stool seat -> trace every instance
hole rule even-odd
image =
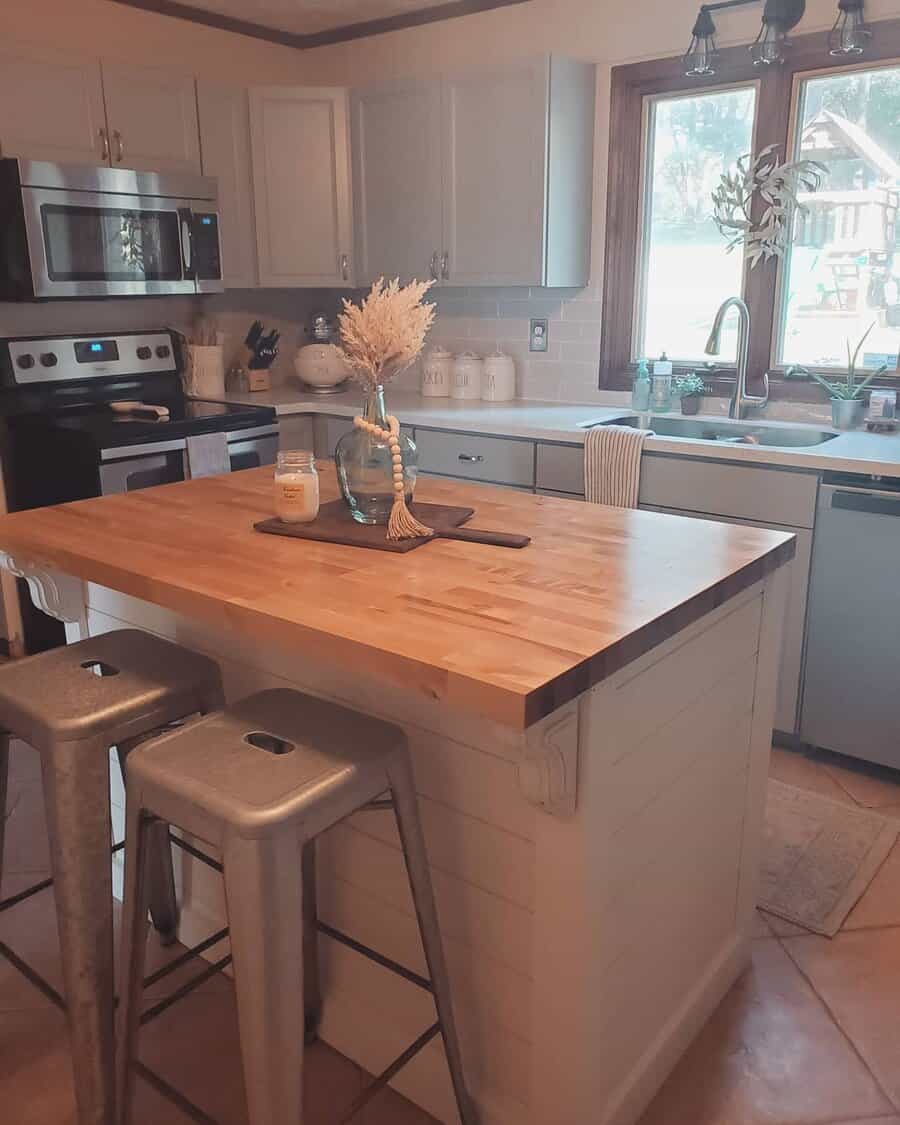
[[[170,722],[174,715],[181,717],[206,708],[203,700],[220,695],[220,671],[213,660],[145,632],[127,629],[111,632],[4,665],[0,677],[0,727],[39,749],[51,742],[85,741],[101,735],[108,747]]]
[[[393,755],[405,752],[406,738],[401,728],[332,703],[287,689],[272,689],[255,695],[141,746],[129,758],[129,775],[140,788],[145,802],[156,810],[167,809],[172,823],[184,823],[183,803],[190,805],[194,816],[202,812],[245,837],[262,836],[283,826],[286,821],[295,822],[301,837],[313,835],[321,813],[330,819],[344,815],[334,805],[347,805],[350,812],[386,789],[386,773]],[[205,837],[212,843],[221,842],[221,832],[216,831]],[[310,830],[304,833],[302,819],[310,820]]]

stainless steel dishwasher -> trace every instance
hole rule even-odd
[[[807,650],[800,736],[808,743],[862,759],[900,769],[900,499],[900,480],[831,473],[825,475],[820,489],[814,543],[808,617]]]

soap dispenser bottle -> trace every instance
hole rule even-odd
[[[631,401],[632,409],[639,413],[649,412],[651,384],[649,369],[645,359],[641,359],[638,364],[633,384]]]
[[[651,382],[650,405],[651,411],[658,413],[664,413],[671,410],[673,365],[664,351],[659,359],[654,363]]]

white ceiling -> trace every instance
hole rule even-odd
[[[305,35],[363,22],[420,11],[440,5],[447,0],[185,0],[190,6],[274,29]]]

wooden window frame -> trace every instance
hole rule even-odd
[[[752,81],[758,84],[754,151],[774,143],[785,154],[790,136],[797,80],[820,72],[900,61],[900,23],[899,19],[874,22],[872,40],[864,55],[846,58],[829,56],[827,31],[793,37],[785,64],[762,72],[753,65],[746,45],[722,49],[714,79],[686,77],[681,56],[619,66],[612,69],[603,292],[603,322],[599,386],[604,389],[629,389],[634,374],[632,352],[644,199],[633,186],[640,181],[644,158],[644,104],[648,97],[700,92]],[[750,269],[745,266],[743,294],[751,313],[749,376],[750,390],[757,390],[762,372],[769,372],[772,396],[817,401],[825,395],[815,384],[785,380],[783,372],[772,365],[777,313],[779,262],[773,258]],[[729,393],[735,376],[735,365],[721,364],[710,370],[707,380],[715,393]],[[696,363],[681,370],[696,370]]]

